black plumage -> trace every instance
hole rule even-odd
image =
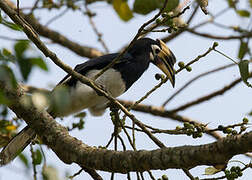
[[[173,66],[176,60],[174,55],[165,44],[165,43],[160,40],[154,40],[147,38],[143,38],[136,41],[123,56],[119,61],[94,81],[112,96],[116,97],[122,94],[130,88],[141,76],[148,67],[151,62],[162,70],[166,74],[173,86],[175,83],[175,72]],[[67,74],[58,84],[51,93],[52,95],[57,95],[57,89],[61,87],[66,87],[67,89],[69,101],[68,105],[65,105],[56,111],[54,107],[50,105],[47,111],[54,117],[61,117],[78,112],[86,108],[88,108],[92,114],[101,115],[107,106],[108,100],[104,97],[99,95],[90,87],[82,83],[75,78]],[[5,148],[0,152],[0,164],[6,164],[15,158],[19,152],[21,152],[31,141],[36,135],[35,131],[27,126],[11,140]],[[89,78],[93,79],[96,74],[114,60],[119,55],[118,53],[114,53],[95,58],[88,61],[77,65],[74,70],[79,73]]]

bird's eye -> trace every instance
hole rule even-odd
[[[160,51],[160,49],[156,48],[155,50],[155,54],[158,54]]]
[[[159,46],[157,45],[152,45],[152,50],[154,55],[157,55],[161,50]]]

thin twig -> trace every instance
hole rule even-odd
[[[93,30],[97,36],[98,37],[98,41],[100,42],[104,49],[106,53],[109,53],[109,50],[105,42],[102,38],[102,35],[98,30],[94,22],[92,17],[93,17],[91,10],[89,9],[87,4],[86,2],[85,7],[87,12],[86,13],[88,17],[89,21],[89,22]]]
[[[240,35],[234,36],[236,35],[225,36],[221,36],[215,35],[208,33],[204,33],[198,32],[192,29],[188,28],[187,27],[186,31],[199,36],[212,39],[213,41],[213,39],[224,40],[233,40],[247,38],[251,38],[252,36],[252,32],[248,33],[245,33]]]
[[[87,167],[83,167],[82,165],[82,169],[86,172],[95,180],[103,180],[103,178],[93,169]]]
[[[35,154],[33,149],[33,145],[31,143],[30,145],[30,149],[32,160],[33,172],[33,176],[34,180],[37,180],[37,173],[35,161]]]
[[[19,4],[20,4],[19,0],[17,0],[17,13],[19,17]]]
[[[123,148],[123,151],[126,151],[126,146],[121,136],[119,135],[118,134],[118,139],[119,139]]]
[[[113,104],[110,108],[111,112],[111,119],[114,125],[114,130],[113,134],[114,138],[114,150],[117,151],[118,147],[117,149],[118,144],[117,141],[119,132],[118,129],[120,122],[119,112],[118,111],[120,110],[116,107],[113,106]],[[113,180],[114,178],[115,173],[113,171],[111,174],[111,178],[109,179]]]
[[[165,0],[165,1],[162,7],[158,13],[152,18],[146,22],[139,28],[137,33],[133,39],[129,44],[115,59],[108,65],[104,68],[98,73],[96,75],[94,78],[94,80],[96,79],[106,71],[114,65],[116,64],[116,62],[120,60],[123,56],[135,42],[142,34],[142,32],[146,26],[147,26],[151,23],[153,22],[161,15],[165,8],[167,4],[168,0]]]
[[[18,41],[25,40],[27,39],[22,39],[12,38],[0,35],[0,39],[2,39],[12,41]]]
[[[143,172],[140,172],[140,176],[142,180],[144,180],[144,177]]]
[[[53,17],[49,20],[46,22],[44,26],[47,27],[48,26],[53,22],[60,18],[68,12],[69,8],[66,8],[66,9],[57,15]]]
[[[210,52],[214,50],[216,46],[215,43],[211,46],[213,47],[211,47],[204,53],[200,55],[199,55],[194,59],[188,63],[183,67],[179,68],[176,72],[176,74],[183,70],[183,69],[187,69],[185,68],[187,67],[194,63],[198,61],[202,58],[209,54]]]
[[[94,81],[82,75],[75,71],[69,66],[65,64],[58,58],[56,54],[48,49],[45,45],[39,38],[35,32],[31,27],[27,25],[28,23],[23,19],[22,19],[18,16],[17,16],[16,12],[9,7],[5,2],[1,1],[0,2],[0,6],[6,14],[10,15],[9,16],[12,20],[23,28],[23,30],[29,38],[46,57],[49,57],[54,63],[72,76],[76,78],[81,82],[93,88],[98,94],[103,96],[107,98],[110,102],[117,106],[132,120],[153,140],[158,146],[160,146],[164,147],[163,143],[160,141],[149,132],[135,116],[131,113],[121,104],[113,97],[111,96],[94,83]]]
[[[38,4],[40,0],[36,0],[36,1],[31,9],[30,13],[28,14],[33,14],[34,10],[38,7]]]
[[[156,180],[154,176],[152,174],[150,170],[148,171],[147,171],[151,179],[152,180]]]
[[[136,172],[137,180],[141,180],[140,177],[139,172]]]
[[[140,104],[133,107],[132,110],[140,112],[142,112],[154,115],[155,116],[157,116],[167,118],[181,122],[185,122],[192,123],[196,125],[201,125],[203,124],[195,120],[189,118],[185,116],[180,115],[175,113],[169,112],[171,111],[166,110],[162,107],[158,107],[149,105]],[[222,137],[219,133],[215,132],[210,132],[212,133],[207,133],[210,135],[217,139],[223,138]],[[131,105],[135,103],[131,101],[123,101],[121,100],[119,101],[127,107],[131,106]],[[146,125],[145,126],[146,128]]]
[[[136,151],[136,149],[134,145],[133,144],[133,140],[132,142],[131,138],[124,125],[121,124],[121,126],[123,130],[126,135],[129,142],[133,149],[134,150]]]
[[[162,19],[160,23],[156,23],[152,26],[145,30],[144,28],[143,31],[142,33],[141,31],[141,35],[144,34],[149,33],[147,32],[152,32],[154,29],[168,21],[168,20],[180,17],[180,16],[186,12],[186,10],[190,9],[190,6],[186,6],[188,7],[185,7],[182,11],[175,15],[170,17],[169,16]]]
[[[132,120],[132,136],[134,149],[136,149],[136,144],[135,131],[135,124]],[[126,116],[125,115],[125,117],[126,117]]]
[[[43,166],[46,166],[47,162],[46,164],[46,157],[43,149],[41,144],[39,144],[40,150],[42,154],[43,158],[44,161]]]
[[[190,80],[186,83],[173,94],[162,104],[162,107],[166,106],[168,102],[169,102],[173,99],[180,93],[184,90],[191,84],[195,81],[207,75],[223,70],[230,67],[234,66],[235,64],[232,63],[232,64],[225,65],[209,71],[202,73]]]
[[[195,180],[195,179],[191,173],[190,174],[189,170],[185,169],[182,169],[184,173],[188,176],[190,180]]]
[[[83,170],[82,167],[80,170],[71,176],[67,177],[70,179],[72,179],[80,174]]]
[[[128,108],[129,111],[135,106],[140,103],[145,99],[152,93],[160,87],[166,82],[167,82],[168,78],[167,77],[163,79],[161,79],[161,82],[154,87],[149,91],[142,97],[137,101],[129,107]],[[184,69],[188,66],[189,66],[194,63],[198,61],[202,58],[206,56],[208,54],[213,50],[214,50],[215,46],[214,44],[213,46],[209,48],[206,52],[201,55],[198,56],[194,59],[188,63],[183,67],[182,67],[176,71],[176,74],[183,70]],[[125,115],[124,118],[125,120]]]
[[[175,113],[179,111],[184,110],[188,108],[194,106],[192,105],[197,105],[210,99],[219,95],[225,94],[224,93],[232,88],[240,82],[243,80],[240,78],[239,78],[235,80],[228,85],[227,85],[221,89],[218,90],[206,95],[201,97],[197,99],[180,106],[176,108],[169,110],[174,113]],[[252,73],[251,73],[249,77],[252,77]]]
[[[234,60],[225,54],[220,51],[216,49],[213,50],[220,54],[224,56],[225,57],[230,60],[237,65],[239,64]]]
[[[50,29],[39,23],[39,21],[33,16],[30,15],[32,14],[25,14],[21,11],[20,11],[19,15],[25,19],[25,20],[29,21],[29,23],[36,31],[36,32],[42,36],[47,38],[60,45],[69,49],[70,50],[83,57],[93,58],[96,57],[103,55],[103,53],[96,49],[91,47],[80,45],[80,44],[70,40],[65,36],[58,32]],[[7,1],[6,4],[11,7],[12,10],[16,10],[16,6],[11,1]]]
[[[111,135],[111,137],[106,146],[104,147],[107,148],[108,148],[112,141],[114,136],[113,132]]]
[[[231,8],[224,8],[226,9],[222,10],[215,15],[210,18],[212,19],[209,19],[198,24],[191,28],[192,29],[194,29],[200,27],[209,23],[213,21],[213,18],[215,18],[215,19],[220,16],[226,12],[226,10],[228,10]],[[186,32],[187,28],[184,28],[180,29],[176,32],[168,36],[169,37],[162,38],[162,41],[167,42],[174,39],[174,38],[178,37],[178,35],[182,34],[180,33]],[[199,8],[199,5],[197,5],[195,9],[194,10],[194,11],[189,19],[188,18],[187,24],[189,25],[196,13]]]

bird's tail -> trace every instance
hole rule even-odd
[[[35,138],[36,134],[34,130],[27,126],[14,137],[12,139],[4,148],[1,152],[0,155],[0,165],[5,165],[9,163],[11,161],[21,152],[22,152],[25,147]]]

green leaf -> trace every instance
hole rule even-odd
[[[6,104],[4,105],[9,104],[9,101],[5,96],[1,89],[0,90],[0,104],[2,105]]]
[[[246,42],[241,41],[239,50],[238,57],[239,59],[243,59],[243,58],[248,51],[248,43]]]
[[[33,65],[35,65],[46,71],[48,70],[48,69],[45,63],[41,57],[28,57],[28,59],[25,55],[25,51],[28,50],[29,46],[29,41],[27,40],[19,40],[14,46],[15,54],[17,58],[17,60],[22,76],[25,81],[27,80],[30,73],[32,69]]]
[[[79,113],[75,115],[73,116],[75,117],[82,118],[86,117],[86,112],[81,112]]]
[[[252,0],[248,0],[250,5],[250,8],[252,8]]]
[[[165,12],[169,12],[176,8],[178,6],[179,2],[179,0],[168,0],[168,2],[166,8],[164,10]],[[165,0],[161,0],[160,2],[159,0],[159,4],[158,8],[161,9],[163,7]]]
[[[14,46],[15,54],[17,58],[17,60],[19,67],[20,70],[23,78],[25,81],[27,80],[32,68],[32,65],[30,61],[28,60],[30,59],[25,58],[24,52],[29,48],[29,41],[27,40],[21,40],[17,42]]]
[[[10,56],[11,54],[11,53],[8,49],[4,48],[3,49],[3,55],[6,56]]]
[[[233,0],[228,0],[228,4],[230,8],[236,8],[236,2]]]
[[[134,12],[141,14],[147,14],[157,9],[161,9],[163,7],[165,0],[135,0],[133,8]],[[164,11],[167,12],[169,12],[177,7],[179,3],[179,0],[169,0],[166,7]]]
[[[48,71],[47,65],[46,64],[41,57],[32,57],[34,58],[29,58],[29,59],[31,63],[32,64],[37,66],[42,69],[46,71]]]
[[[38,148],[34,153],[33,156],[33,161],[34,165],[38,165],[41,164],[42,160],[42,154]]]
[[[249,74],[249,61],[247,60],[243,60],[241,61],[240,61],[238,65],[239,67],[240,74],[243,81],[247,86],[252,88],[252,85],[248,82]]]
[[[246,17],[246,18],[250,17],[250,12],[246,10],[236,10],[236,13],[242,17]]]
[[[221,169],[217,169],[214,167],[209,167],[205,169],[205,174],[203,175],[213,175],[221,171]]]
[[[23,55],[25,51],[29,48],[29,41],[27,40],[21,40],[17,42],[14,46],[15,54],[17,57],[18,58],[22,58],[25,56]]]
[[[1,10],[0,11],[0,25],[2,23],[2,19]]]
[[[119,16],[123,21],[127,21],[131,19],[133,16],[132,12],[129,7],[127,3],[127,1],[123,0],[113,0],[113,6],[115,10]]]
[[[13,64],[16,60],[15,56],[13,55],[12,55],[11,51],[7,50],[9,49],[3,48],[3,49],[2,53],[0,50],[0,62],[2,60],[7,62],[10,61],[8,62],[13,62]]]
[[[133,11],[139,14],[143,14],[144,15],[149,13],[154,10],[156,10],[159,6],[159,4],[157,0],[135,0],[133,7]]]
[[[7,86],[9,86],[13,88],[15,88],[17,84],[17,82],[14,74],[11,68],[4,64],[3,64],[1,65],[0,66],[0,80],[5,82]]]
[[[25,166],[27,168],[29,168],[29,165],[27,157],[22,153],[21,152],[18,156],[21,161]]]
[[[13,30],[18,31],[22,31],[22,28],[18,25],[14,23],[6,21],[2,19],[1,20],[1,24],[2,24]]]
[[[84,128],[85,120],[84,122],[83,118],[80,118],[78,123],[72,123],[72,129],[78,128],[80,130]]]
[[[27,81],[30,73],[32,69],[32,65],[30,61],[28,60],[30,59],[23,58],[19,58],[18,60],[19,68],[21,72],[22,76],[25,81]]]
[[[252,110],[247,114],[250,116],[252,116]]]

